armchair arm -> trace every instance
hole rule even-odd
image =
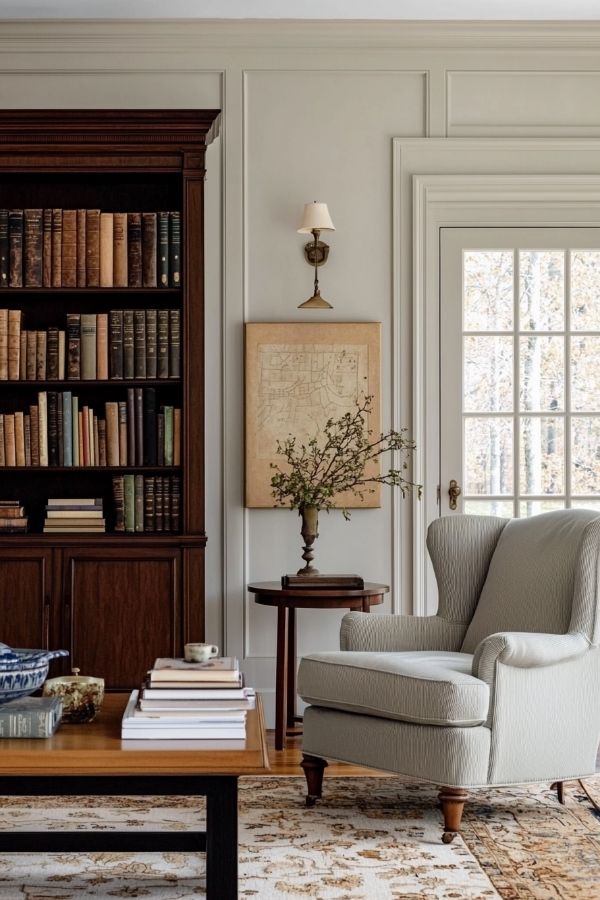
[[[581,655],[588,649],[589,644],[582,634],[550,634],[519,632],[505,632],[491,635],[480,642],[474,654],[472,674],[492,685],[495,679],[497,663],[516,668],[539,668],[567,661]]]
[[[342,621],[340,635],[340,650],[383,652],[396,652],[414,650],[437,650],[456,651],[460,648],[466,627],[465,623],[447,621],[436,616],[425,617],[389,614],[382,615],[352,612],[345,615]]]

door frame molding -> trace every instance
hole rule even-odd
[[[412,310],[412,326],[402,345],[412,356],[412,391],[405,393],[401,421],[412,422],[411,431],[417,445],[413,471],[414,480],[427,486],[438,466],[439,416],[426,416],[429,409],[439,410],[439,317],[440,228],[445,227],[573,227],[600,226],[600,140],[540,139],[394,139],[394,209],[395,310]],[[420,616],[435,612],[437,601],[428,590],[428,566],[426,539],[427,523],[440,513],[434,490],[425,490],[422,500],[413,499],[410,526],[403,533],[412,535],[412,613]]]

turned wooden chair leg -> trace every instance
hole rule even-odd
[[[444,817],[444,832],[441,839],[445,843],[450,843],[459,831],[465,802],[468,798],[468,794],[466,790],[462,788],[444,787],[440,791],[438,796]]]
[[[551,789],[556,789],[558,802],[563,805],[565,804],[564,797],[564,781],[556,781],[551,785]]]
[[[307,784],[306,807],[313,807],[318,799],[322,797],[322,786],[324,770],[328,764],[324,759],[304,754],[301,763],[306,779]]]

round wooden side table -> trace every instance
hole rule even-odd
[[[282,588],[278,581],[250,583],[247,590],[254,594],[256,603],[276,607],[278,612],[277,629],[275,750],[285,749],[286,735],[300,719],[296,715],[296,631],[295,612],[297,608],[316,609],[348,609],[369,612],[371,605],[382,604],[384,594],[390,590],[386,584],[365,583],[364,589],[301,588]]]

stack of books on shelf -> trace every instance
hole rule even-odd
[[[0,209],[0,288],[68,288],[85,287],[126,288],[179,287],[181,283],[181,218],[179,212],[103,212],[98,209]]]
[[[113,494],[115,517],[115,532],[135,532],[158,533],[166,532],[177,533],[181,527],[180,504],[181,483],[179,476],[164,477],[127,474],[113,477]]]
[[[38,403],[28,407],[27,411],[0,414],[0,466],[138,466],[177,466],[181,464],[181,409],[170,405],[164,405],[157,409],[156,388],[127,388],[127,401],[105,402],[104,417],[96,413],[93,407],[79,403],[79,398],[70,391],[56,392],[38,392]]]
[[[246,735],[246,717],[248,710],[253,708],[255,700],[254,690],[244,687],[237,658],[213,658],[205,663],[188,663],[181,659],[163,658],[157,659],[141,691],[133,691],[125,711],[122,724],[122,737],[129,739],[179,739],[244,740]]]
[[[15,533],[26,533],[28,529],[28,518],[25,514],[25,510],[18,500],[0,500],[0,534]]]
[[[44,533],[104,533],[106,529],[101,498],[49,498],[46,507],[46,517],[43,529]]]
[[[181,314],[180,309],[160,309],[112,310],[108,313],[66,313],[66,327],[51,326],[46,330],[23,328],[24,318],[21,310],[0,308],[0,381],[158,379],[180,378]]]
[[[0,738],[46,738],[53,735],[61,721],[63,710],[63,700],[59,697],[21,697],[0,706]]]

